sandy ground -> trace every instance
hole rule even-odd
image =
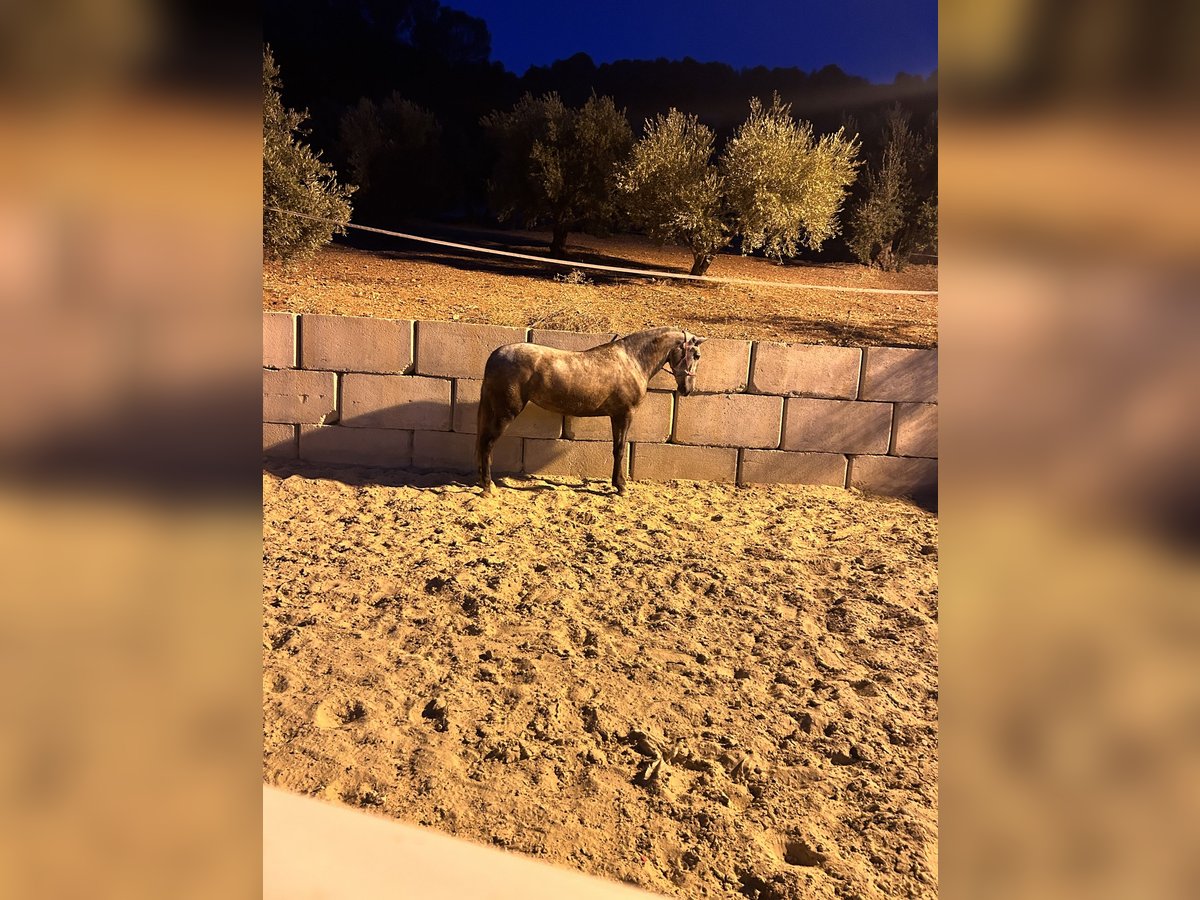
[[[670,323],[707,336],[746,339],[769,339],[838,344],[928,347],[937,346],[937,296],[852,294],[794,288],[697,285],[660,279],[612,277],[577,270],[593,283],[566,283],[567,270],[526,262],[484,256],[356,233],[353,238],[361,247],[331,245],[310,258],[286,265],[268,261],[264,267],[264,309],[272,310],[397,318],[420,318],[575,330],[626,333]],[[937,266],[914,264],[901,273],[887,273],[850,263],[801,263],[779,266],[769,260],[725,252],[713,262],[709,275],[805,284],[937,290]],[[573,233],[567,244],[572,260],[686,273],[691,257],[679,247],[658,247],[643,238],[624,235],[602,238]],[[547,256],[548,234],[413,225],[409,231],[459,242]]]
[[[676,896],[774,899],[935,897],[937,880],[937,518],[907,501],[868,497],[833,487],[631,483],[627,497],[615,499],[599,481],[512,479],[493,498],[435,476],[283,464],[264,472],[264,776],[266,781]]]

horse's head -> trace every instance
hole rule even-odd
[[[707,339],[695,336],[684,330],[683,337],[679,343],[671,352],[668,358],[668,363],[676,379],[678,392],[682,396],[687,396],[693,392],[696,373],[700,357],[699,346]]]

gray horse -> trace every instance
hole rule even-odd
[[[662,327],[635,333],[585,351],[567,351],[529,343],[508,344],[494,350],[486,363],[478,412],[478,434],[477,453],[481,486],[485,495],[492,491],[491,465],[494,446],[507,427],[530,401],[552,412],[575,417],[611,417],[614,459],[612,481],[617,494],[624,493],[626,479],[622,466],[633,412],[645,397],[649,380],[668,363],[682,397],[692,393],[700,354],[697,347],[706,340],[679,328]]]

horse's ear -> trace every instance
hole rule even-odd
[[[695,345],[699,345],[705,342],[708,338],[702,337],[694,336],[693,341]]]

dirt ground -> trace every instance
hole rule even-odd
[[[289,462],[264,471],[264,778],[273,785],[338,801],[675,896],[777,899],[936,897],[938,780],[937,517],[908,502],[822,487],[631,483],[628,496],[616,499],[602,482],[513,478],[491,498],[442,478],[359,468],[313,468]]]
[[[565,269],[354,233],[355,247],[333,244],[310,258],[286,265],[268,261],[264,267],[263,308],[270,310],[399,318],[419,318],[601,332],[626,333],[670,323],[707,336],[746,339],[775,339],[814,343],[932,347],[937,345],[937,296],[858,294],[778,287],[716,286],[657,279],[614,277],[575,269],[591,283],[568,283],[573,274]],[[887,273],[850,263],[779,264],[726,251],[715,259],[708,275],[816,285],[937,290],[937,265],[912,265],[901,273]],[[643,238],[625,235],[601,238],[576,233],[567,241],[571,258],[601,264],[686,272],[691,258],[682,247],[658,247]],[[412,226],[411,232],[453,241],[547,256],[547,233]]]

